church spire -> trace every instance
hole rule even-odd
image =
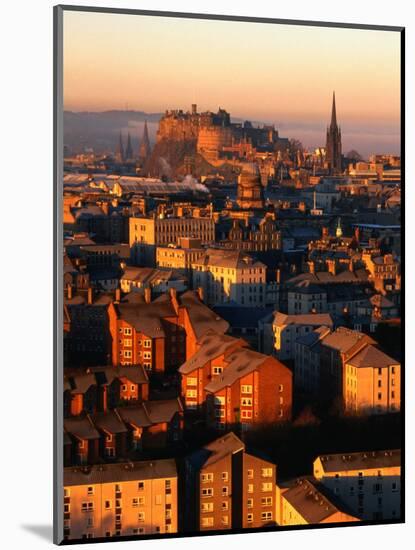
[[[125,159],[124,154],[124,149],[123,145],[122,132],[120,131],[119,137],[119,141],[116,154],[117,157],[120,162],[124,162]]]
[[[333,128],[337,127],[336,107],[335,98],[335,92],[333,91],[332,107],[331,122],[331,127]]]
[[[150,144],[147,125],[147,120],[145,120],[142,138],[141,141],[139,151],[139,156],[140,160],[145,161],[150,155]]]

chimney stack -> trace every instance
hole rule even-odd
[[[115,302],[120,302],[121,298],[121,290],[118,286],[115,290]]]
[[[199,286],[197,289],[197,293],[200,300],[201,301],[203,302],[204,300],[204,292],[203,287]]]
[[[170,296],[172,300],[177,300],[177,292],[176,288],[171,288],[169,289],[170,293]]]
[[[147,304],[151,303],[151,289],[150,287],[146,287],[144,290],[144,299]]]
[[[93,300],[93,290],[91,286],[89,286],[88,289],[87,301],[88,305],[91,305]]]
[[[322,227],[322,238],[324,239],[328,237],[329,236],[329,232],[328,227]]]
[[[309,273],[314,274],[315,274],[315,265],[314,261],[309,261],[308,263],[307,261],[309,272]]]
[[[67,296],[68,300],[71,300],[72,298],[72,285],[69,283],[67,286]]]
[[[281,270],[278,268],[276,271],[276,280],[277,284],[280,284],[281,280]]]

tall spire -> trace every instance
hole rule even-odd
[[[332,108],[331,123],[331,127],[334,128],[337,126],[336,109],[335,97],[335,93],[333,90]]]
[[[125,160],[124,154],[124,150],[122,136],[122,132],[120,131],[119,137],[119,141],[117,149],[116,155],[119,161],[122,162]]]
[[[147,120],[145,120],[144,128],[139,150],[139,158],[143,161],[145,161],[150,155],[151,150],[150,149],[150,144],[147,125]]]

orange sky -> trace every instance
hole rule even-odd
[[[341,123],[355,127],[366,125],[372,133],[399,132],[400,104],[400,36],[398,32],[218,21],[64,11],[64,109],[80,110],[134,109],[158,113],[168,108],[188,108],[192,102],[197,102],[199,110],[215,110],[220,106],[230,111],[233,116],[277,123],[300,120],[305,123],[328,122],[332,90],[335,89]]]

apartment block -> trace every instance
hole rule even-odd
[[[182,375],[182,391],[185,397],[186,408],[190,410],[202,410],[205,414],[207,424],[215,428],[224,430],[236,424],[247,430],[254,423],[282,422],[291,419],[292,393],[292,375],[290,370],[275,358],[251,350],[243,340],[224,335],[210,333],[198,342],[198,349],[194,355],[180,367],[179,371]]]
[[[223,530],[253,527],[257,528],[275,525],[275,494],[276,466],[270,462],[246,452],[245,445],[233,432],[230,432],[187,457],[185,465],[185,525],[187,531]]]
[[[400,363],[372,345],[368,345],[345,363],[343,386],[343,400],[346,412],[370,414],[379,414],[399,411],[401,398],[400,381],[401,368]]]
[[[64,540],[79,540],[103,537],[107,538],[131,535],[177,533],[177,473],[175,461],[172,459],[99,465],[90,467],[64,468]]]
[[[308,334],[318,327],[326,327],[332,330],[333,322],[331,317],[328,313],[317,314],[317,313],[293,315],[287,315],[280,312],[275,312],[272,323],[273,341],[272,352],[281,360],[285,360],[294,359],[295,355],[295,343],[297,339]]]
[[[179,297],[173,288],[169,294],[165,294],[152,301],[148,294],[130,293],[120,300],[110,304],[108,309],[110,332],[112,340],[112,364],[117,365],[131,365],[142,364],[145,370],[150,372],[163,373],[167,370],[176,368],[184,362],[194,351],[197,339],[203,336],[210,329],[222,333],[227,330],[228,324],[206,306],[195,293],[189,291]]]
[[[401,504],[401,449],[390,450],[323,455],[316,458],[313,464],[314,477],[351,510],[353,514],[363,520],[399,519]]]
[[[241,306],[264,306],[266,299],[266,265],[254,259],[245,253],[239,251],[219,249],[208,249],[205,254],[192,264],[193,288],[201,288],[207,304],[214,306],[230,303]]]

